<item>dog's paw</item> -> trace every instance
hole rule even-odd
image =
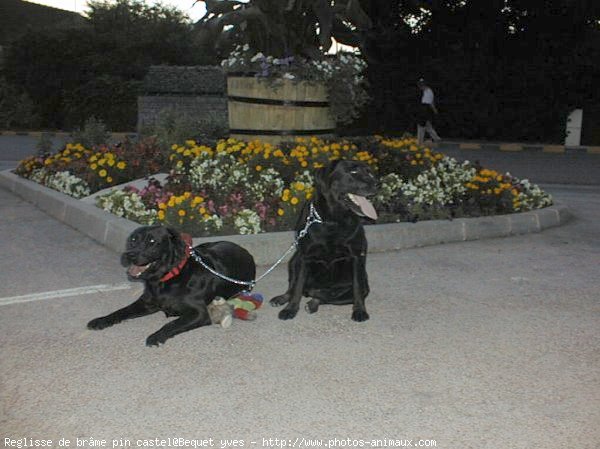
[[[168,338],[162,333],[160,332],[156,332],[156,333],[149,336],[146,340],[146,346],[149,347],[156,346],[157,348],[160,344],[164,344]]]
[[[317,312],[319,308],[320,302],[319,300],[313,298],[305,305],[305,309],[308,313],[312,314]]]
[[[296,315],[298,310],[293,308],[292,309],[286,308],[282,310],[281,310],[279,314],[278,315],[279,319],[284,320],[288,320],[293,319]]]
[[[363,322],[369,319],[369,314],[365,311],[367,310],[354,310],[352,314],[352,320],[358,322]]]
[[[115,324],[113,321],[105,317],[101,317],[92,320],[87,324],[87,328],[91,330],[101,330],[111,326]]]
[[[289,296],[286,294],[282,294],[284,295],[280,295],[273,298],[269,301],[271,305],[275,307],[280,306],[289,302]]]

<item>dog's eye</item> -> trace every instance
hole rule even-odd
[[[149,240],[149,243],[152,244],[156,243],[155,239],[151,237]]]
[[[352,170],[351,169],[350,174],[356,175],[354,174],[358,174],[358,170]]]

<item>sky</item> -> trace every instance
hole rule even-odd
[[[180,10],[188,14],[195,22],[204,15],[205,8],[203,2],[198,2],[193,8],[194,0],[164,0],[160,1],[150,0],[146,0],[146,3],[150,4],[161,3],[165,5],[177,7]],[[87,0],[36,0],[31,2],[50,6],[66,10],[75,11],[79,13],[84,13],[87,9]]]

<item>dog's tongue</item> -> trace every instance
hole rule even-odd
[[[133,277],[137,277],[147,269],[148,265],[140,266],[136,265],[132,265],[128,268],[127,273]]]
[[[374,220],[377,220],[378,216],[376,211],[371,202],[367,199],[365,197],[354,194],[348,194],[351,198],[360,208],[362,213],[366,216]]]

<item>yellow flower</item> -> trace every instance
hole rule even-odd
[[[97,164],[94,163],[90,165],[90,168],[95,171],[97,168],[98,167]]]
[[[117,162],[117,168],[121,170],[125,169],[127,165],[126,162],[122,161],[121,160],[118,164]]]
[[[106,178],[107,183],[108,181],[110,184],[113,180],[113,178],[109,176]]]
[[[107,171],[103,169],[98,172],[98,175],[103,178],[107,176]]]
[[[182,217],[186,215],[186,211],[182,209],[181,208],[178,212],[178,214],[181,218]]]
[[[279,208],[277,212],[277,213],[279,216],[283,216],[285,212],[284,211],[283,209]]]
[[[304,184],[301,182],[296,182],[294,187],[295,187],[296,190],[303,191],[305,188]]]
[[[159,210],[164,211],[167,207],[166,203],[160,203],[158,206]],[[164,215],[164,212],[163,213]]]
[[[258,165],[255,167],[256,171],[260,171],[262,170],[262,166],[260,165]]]
[[[296,205],[299,201],[297,197],[292,197],[290,201],[290,202],[292,205]]]

